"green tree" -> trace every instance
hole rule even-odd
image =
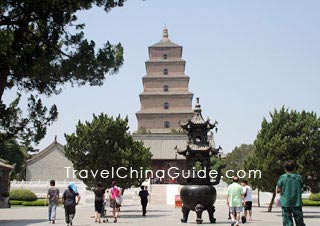
[[[255,150],[245,163],[245,167],[248,169],[252,168],[261,170],[262,174],[262,178],[251,181],[255,186],[263,191],[274,193],[269,205],[268,211],[272,211],[272,205],[276,194],[275,191],[276,183],[280,175],[285,173],[283,165],[287,160],[291,159],[295,160],[298,166],[297,170],[302,176],[304,184],[304,188],[310,190],[314,193],[319,192],[320,188],[320,174],[318,168],[320,161],[320,120],[315,113],[306,111],[298,112],[294,110],[289,111],[283,107],[278,111],[276,110],[272,113],[270,113],[271,121],[268,122],[266,118],[263,119],[260,130],[254,143]]]
[[[4,160],[8,161],[8,163],[12,165],[15,164],[15,168],[11,175],[11,180],[15,179],[20,180],[24,179],[25,163],[28,157],[27,153],[26,148],[20,146],[14,139],[11,139],[3,143],[0,143],[0,158],[4,159]]]
[[[48,96],[61,93],[61,87],[67,83],[73,86],[81,86],[87,84],[94,86],[102,86],[106,73],[116,73],[123,62],[123,49],[120,43],[115,45],[108,42],[101,48],[97,49],[94,41],[85,39],[83,31],[85,24],[77,24],[77,18],[76,13],[82,10],[88,10],[94,6],[103,7],[107,13],[114,7],[123,6],[124,0],[52,0],[48,1],[36,0],[1,0],[0,5],[0,144],[14,137],[20,139],[26,146],[32,142],[38,143],[46,134],[46,129],[57,117],[57,109],[55,105],[48,108],[42,104],[39,94]],[[28,100],[27,112],[23,112],[19,106],[21,94],[30,93]],[[17,92],[17,96],[12,103],[4,99],[4,93],[13,89]]]
[[[243,144],[238,147],[235,147],[232,151],[232,152],[227,154],[224,160],[225,160],[226,166],[223,170],[223,175],[225,175],[229,171],[228,175],[231,176],[236,176],[236,173],[240,170],[244,170],[245,160],[253,153],[254,149],[254,145],[250,144]],[[225,176],[222,179],[228,184],[232,183],[232,178],[229,178]]]
[[[140,172],[141,169],[149,169],[151,162],[151,154],[148,148],[144,147],[143,143],[139,141],[134,141],[132,137],[128,132],[128,118],[122,119],[119,116],[115,119],[104,114],[97,115],[99,116],[93,115],[93,121],[82,123],[79,121],[76,127],[76,132],[70,135],[65,135],[67,143],[65,147],[66,155],[73,163],[73,167],[77,170],[90,170],[99,172],[95,178],[90,173],[88,178],[82,179],[87,186],[93,188],[99,180],[106,186],[111,186],[111,179],[116,179],[119,186],[125,189],[131,187],[132,185],[139,186],[145,179],[144,175],[130,178],[129,174],[127,178],[119,178],[115,172],[114,178],[112,178],[111,172],[113,167],[115,171],[121,167],[126,167],[128,171],[119,171],[120,176],[122,177],[129,173],[131,168]],[[100,173],[103,170],[110,172],[108,178],[103,178]]]

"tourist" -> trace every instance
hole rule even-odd
[[[140,190],[139,195],[141,200],[142,210],[142,215],[145,216],[146,214],[146,207],[147,207],[149,192],[148,194],[147,187],[145,186],[141,186],[140,189],[141,187],[141,192]]]
[[[242,212],[242,204],[244,195],[242,186],[238,183],[239,179],[238,177],[233,177],[233,183],[228,186],[227,191],[227,204],[229,207],[231,214],[231,222],[232,220],[231,226],[235,226],[234,225],[238,226],[239,224],[240,216],[240,212]]]
[[[63,194],[62,201],[64,205],[65,211],[65,220],[68,226],[73,224],[73,222],[72,222],[76,212],[76,204],[77,206],[81,198],[78,192],[76,185],[73,182],[69,184],[68,187]]]
[[[112,184],[110,190],[109,189],[110,206],[113,210],[114,223],[116,223],[119,215],[119,209],[121,205],[121,191],[119,187],[117,185],[115,181],[112,181]]]
[[[297,226],[305,226],[302,209],[302,180],[300,175],[294,172],[296,167],[294,160],[290,160],[285,163],[284,167],[286,172],[286,173],[281,175],[277,183],[277,192],[281,194],[280,200],[282,211],[282,216],[283,226],[293,226],[293,221],[292,217],[293,215],[296,225]]]
[[[50,180],[50,187],[47,192],[47,194],[45,198],[45,205],[48,205],[48,217],[49,223],[55,224],[56,216],[56,209],[59,204],[59,189],[55,187],[55,180]]]
[[[95,222],[97,222],[101,223],[101,216],[103,208],[104,199],[105,195],[105,190],[102,186],[102,183],[98,181],[97,186],[94,190],[95,198]]]
[[[250,221],[252,221],[252,188],[248,185],[248,181],[247,180],[243,180],[242,184],[243,188],[244,198],[245,203],[244,204],[244,217],[242,217],[242,223],[245,223],[247,219]],[[249,214],[249,219],[248,216],[248,212]]]

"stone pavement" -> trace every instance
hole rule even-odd
[[[181,213],[180,208],[174,208],[173,206],[157,205],[150,205],[147,209],[147,216],[145,217],[141,216],[141,208],[139,202],[127,201],[121,208],[121,212],[117,224],[124,226],[160,226],[164,225],[168,226],[179,225],[195,225],[195,213],[190,211],[189,222],[186,224],[180,223]],[[47,214],[47,207],[13,207],[10,209],[0,209],[0,226],[38,226],[49,225],[46,218]],[[268,213],[266,207],[253,207],[253,221],[244,224],[250,226],[269,226],[282,225],[281,220],[281,208],[274,208],[272,213]],[[94,223],[94,209],[93,205],[79,205],[77,208],[77,212],[74,221],[74,226],[93,226],[109,224],[114,224],[110,214],[112,209],[108,209],[108,213],[109,223]],[[320,222],[320,207],[304,207],[305,222],[307,226],[319,226]],[[227,219],[227,209],[225,205],[219,202],[216,207],[216,213],[217,223],[212,225],[230,225],[230,223]],[[66,225],[64,221],[64,209],[60,206],[57,211],[57,216],[56,225]],[[203,215],[204,220],[203,224],[209,224],[206,211]]]

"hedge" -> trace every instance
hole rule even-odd
[[[320,193],[315,193],[317,194],[312,194],[309,196],[309,200],[316,201],[320,201]]]
[[[9,196],[11,200],[26,201],[36,201],[37,199],[37,197],[32,191],[24,189],[15,189],[10,191],[10,195]]]
[[[44,206],[45,204],[45,199],[39,199],[35,201],[22,201],[14,200],[10,200],[10,204],[13,205],[31,206]]]
[[[45,199],[40,199],[35,201],[29,202],[24,202],[23,201],[22,206],[44,206],[45,204]]]
[[[314,201],[312,200],[304,199],[302,200],[303,202],[303,206],[320,206],[320,201]]]
[[[13,200],[9,200],[11,206],[12,205],[23,205],[21,204],[25,201]]]

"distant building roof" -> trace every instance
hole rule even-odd
[[[11,170],[15,168],[15,165],[11,165],[7,163],[8,162],[3,159],[0,159],[0,168],[10,169]]]
[[[164,27],[163,32],[163,36],[161,40],[159,40],[161,41],[155,44],[150,46],[151,47],[181,47],[181,46],[177,44],[172,42],[169,38],[168,31],[166,27]]]
[[[188,138],[187,135],[183,134],[133,134],[133,138],[136,140],[143,141],[145,147],[150,147],[150,152],[153,154],[152,159],[163,160],[186,159],[182,156],[178,155],[176,155],[176,147],[179,149],[185,149],[187,145]]]
[[[47,147],[43,150],[36,154],[32,155],[31,159],[27,160],[26,163],[28,165],[29,165],[38,160],[46,156],[53,151],[56,150],[60,151],[64,156],[64,147],[63,145],[59,143],[56,140],[53,142]]]

